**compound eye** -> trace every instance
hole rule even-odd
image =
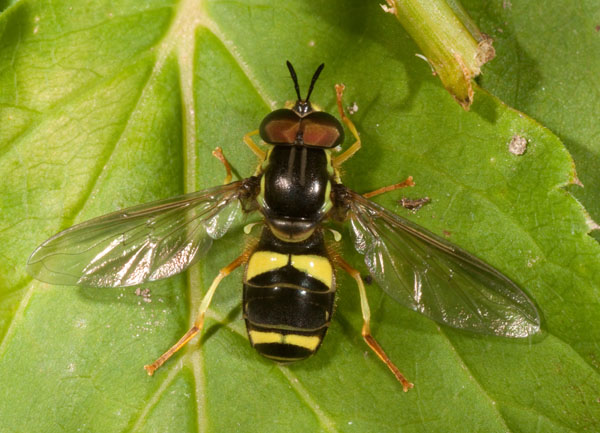
[[[300,125],[300,117],[293,111],[289,109],[278,109],[268,114],[261,123],[259,130],[261,138],[267,143],[272,144],[292,144],[295,142]]]
[[[332,148],[344,142],[344,131],[342,125],[335,117],[328,113],[324,112],[313,112],[302,119],[303,143],[308,146],[327,148]]]

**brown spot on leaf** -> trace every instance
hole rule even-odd
[[[429,197],[427,197],[416,199],[412,199],[404,197],[399,201],[404,208],[415,211],[419,210],[422,206],[430,202],[431,201]]]

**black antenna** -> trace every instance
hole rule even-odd
[[[305,100],[307,103],[311,94],[316,81],[318,78],[325,65],[322,63],[317,69],[314,74],[312,78],[311,82],[306,99]]]
[[[298,99],[299,100],[301,100],[300,91],[296,73],[292,65],[289,61],[286,61],[287,66],[290,72],[292,80],[293,80]]]

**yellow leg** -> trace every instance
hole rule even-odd
[[[150,377],[161,366],[175,353],[179,350],[200,332],[203,327],[205,314],[209,306],[216,289],[221,281],[235,269],[242,264],[246,262],[249,254],[245,252],[226,267],[220,270],[203,299],[199,308],[198,314],[193,326],[187,331],[181,339],[166,352],[151,364],[143,366]]]
[[[226,171],[226,176],[224,182],[223,182],[225,185],[230,183],[232,178],[232,173],[231,166],[225,157],[220,147],[217,147],[212,153],[212,155],[216,157],[224,166]]]
[[[412,176],[409,176],[405,181],[392,185],[387,185],[389,186],[382,187],[370,192],[362,194],[364,198],[370,198],[384,193],[403,188],[407,187],[411,187],[415,185]]]
[[[353,156],[361,147],[361,140],[357,130],[353,123],[345,114],[343,107],[342,100],[343,92],[346,87],[342,84],[335,84],[338,110],[343,121],[352,133],[356,140],[348,149],[338,156],[332,159],[333,168],[338,169],[347,160]],[[411,187],[415,185],[412,176],[409,176],[406,180],[397,184],[391,185],[363,194],[364,198],[368,198],[387,192],[406,187]]]
[[[402,384],[404,392],[413,387],[414,385],[405,378],[405,377],[389,358],[381,347],[371,334],[370,329],[370,309],[364,285],[360,273],[339,256],[334,257],[334,259],[337,264],[354,278],[358,286],[360,295],[363,320],[362,336],[367,344],[386,365],[394,375],[398,381]]]
[[[356,153],[361,147],[361,141],[357,129],[353,123],[345,114],[342,103],[342,98],[345,87],[343,84],[337,84],[335,85],[337,100],[337,104],[341,119],[349,129],[356,140],[348,149],[338,156],[333,158],[332,163],[334,168],[338,169],[342,164]]]
[[[261,162],[265,159],[266,155],[266,152],[265,152],[257,146],[255,142],[253,141],[251,137],[258,134],[259,130],[258,129],[244,135],[243,140],[245,143],[261,161]]]

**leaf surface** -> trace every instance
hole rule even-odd
[[[470,112],[464,112],[431,74],[428,65],[413,56],[417,49],[392,16],[383,13],[377,3],[349,2],[138,2],[39,2],[31,0],[7,4],[0,17],[0,380],[0,426],[2,431],[195,432],[255,431],[402,432],[553,432],[598,430],[600,378],[598,282],[600,249],[590,235],[583,207],[563,188],[574,181],[573,161],[556,134],[479,88]],[[142,369],[180,337],[192,321],[202,295],[218,271],[240,253],[244,238],[240,227],[215,244],[208,257],[184,275],[144,286],[152,292],[148,302],[132,289],[86,289],[52,286],[32,280],[25,272],[26,258],[40,242],[69,225],[128,206],[221,184],[225,173],[210,151],[220,145],[240,176],[252,175],[257,161],[241,140],[271,110],[295,97],[284,61],[294,63],[303,89],[319,62],[327,63],[311,99],[335,114],[334,83],[346,83],[345,104],[359,107],[352,117],[363,137],[363,149],[344,166],[344,183],[361,193],[414,176],[416,187],[377,198],[378,202],[460,245],[509,275],[534,299],[544,318],[542,334],[526,341],[480,336],[444,328],[393,302],[375,284],[368,286],[375,337],[416,387],[407,394],[362,341],[359,299],[353,281],[340,273],[336,316],[319,354],[295,365],[280,366],[262,358],[249,347],[241,314],[241,270],[226,278],[215,296],[203,338],[190,344],[151,378]],[[543,97],[528,105],[526,97],[510,99],[510,84],[518,79],[523,93],[536,89],[535,77],[518,71],[511,75],[500,67],[482,81],[517,108],[542,110]],[[397,204],[401,196],[430,197],[433,201],[414,214]],[[346,230],[339,249],[349,262],[366,272]],[[527,152],[518,157],[507,150],[515,133],[528,138]],[[497,20],[496,10],[478,9],[480,25]],[[516,35],[507,41],[507,51],[516,57],[523,50]],[[592,123],[592,110],[579,115]],[[544,10],[522,12],[544,17]],[[584,18],[574,11],[572,21]]]

